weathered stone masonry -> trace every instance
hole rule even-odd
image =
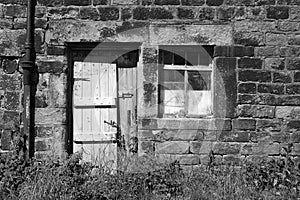
[[[37,63],[40,75],[36,101],[37,105],[36,114],[36,150],[38,155],[53,152],[60,156],[64,151],[67,126],[66,122],[67,72],[66,42],[100,42],[105,40],[123,42],[141,42],[141,54],[142,65],[138,69],[143,75],[140,81],[139,94],[141,96],[138,109],[139,125],[138,130],[139,154],[154,152],[162,157],[178,158],[182,164],[195,165],[208,162],[208,153],[212,151],[218,161],[230,161],[237,162],[242,158],[253,159],[269,156],[279,156],[283,153],[282,148],[293,142],[292,154],[296,159],[300,154],[300,0],[126,0],[38,0],[36,11],[36,39]],[[209,119],[169,119],[159,118],[157,105],[158,45],[174,45],[214,45],[214,72],[215,77],[214,116]],[[21,122],[22,104],[22,73],[17,64],[23,55],[26,29],[26,2],[17,0],[0,0],[0,54],[1,58],[0,79],[0,117],[1,151],[9,150],[12,138]],[[151,88],[145,85],[151,83]]]

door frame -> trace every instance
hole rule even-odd
[[[88,54],[90,52],[96,48],[98,50],[123,50],[128,51],[139,50],[141,46],[141,42],[102,42],[104,43],[98,42],[65,42],[66,49],[67,63],[67,88],[66,111],[66,126],[65,143],[64,147],[68,155],[73,154],[73,91],[74,79],[73,75],[74,69],[74,61],[82,61],[86,58],[85,54],[79,55],[81,59],[74,59],[74,55],[77,53],[84,52]],[[120,116],[119,111],[119,101],[117,97],[117,123],[120,121],[119,116]],[[118,78],[118,72],[117,75]],[[118,88],[118,83],[117,86]]]

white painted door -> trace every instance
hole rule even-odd
[[[106,121],[110,122],[112,121],[117,122],[117,71],[116,64],[83,62],[74,62],[74,76],[73,99],[73,146],[74,152],[81,152],[83,155],[83,160],[98,165],[102,165],[112,169],[116,167],[117,159],[117,148],[116,137],[117,129],[103,122]]]

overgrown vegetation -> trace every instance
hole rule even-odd
[[[208,166],[202,166],[184,173],[181,165],[176,161],[166,164],[162,163],[154,157],[149,156],[139,158],[135,157],[127,158],[124,157],[123,163],[118,172],[111,171],[93,167],[87,163],[81,163],[81,156],[76,154],[65,160],[61,160],[48,158],[47,159],[26,161],[15,153],[1,155],[0,164],[0,199],[6,199],[72,199],[77,200],[93,199],[106,200],[111,199],[115,200],[146,199],[190,199],[192,200],[211,199],[295,199],[300,198],[300,176],[299,167],[289,155],[289,149],[286,149],[287,153],[286,156],[280,159],[271,159],[257,163],[251,162],[247,162],[240,166],[226,165],[216,165],[212,163]]]

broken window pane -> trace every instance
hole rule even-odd
[[[188,76],[189,90],[211,90],[211,72],[195,71],[188,71]]]

